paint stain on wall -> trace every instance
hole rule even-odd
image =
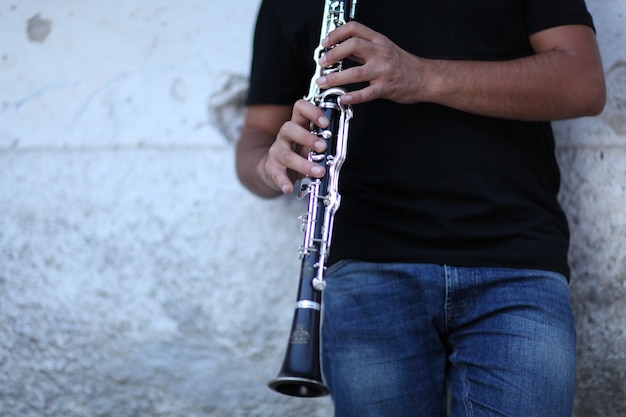
[[[44,43],[52,29],[52,22],[53,21],[41,18],[40,14],[37,13],[27,21],[27,33],[28,37],[31,42]]]

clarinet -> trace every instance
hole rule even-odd
[[[301,180],[298,198],[302,199],[308,195],[308,212],[299,219],[303,221],[304,240],[300,249],[301,267],[298,293],[288,346],[282,367],[277,377],[267,383],[270,388],[282,394],[299,397],[316,397],[328,395],[330,391],[323,380],[320,365],[320,319],[322,307],[322,292],[326,286],[324,276],[331,243],[334,216],[340,205],[341,196],[338,191],[340,170],[346,156],[349,125],[352,114],[351,106],[341,103],[341,96],[347,92],[342,88],[320,89],[316,82],[319,77],[343,70],[343,63],[339,62],[327,68],[320,67],[319,60],[328,50],[321,45],[324,38],[334,29],[354,18],[357,0],[326,0],[322,20],[320,42],[314,53],[316,68],[310,83],[309,94],[304,98],[319,107],[330,122],[326,129],[313,125],[311,132],[328,145],[324,153],[309,151],[308,160],[326,168],[326,174],[320,179],[306,177]]]

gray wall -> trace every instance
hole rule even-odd
[[[118,416],[329,416],[330,400],[297,400],[274,394],[264,384],[278,372],[284,352],[297,283],[300,203],[291,198],[263,202],[248,194],[237,182],[233,166],[234,138],[241,121],[241,101],[250,55],[250,38],[258,0],[240,2],[139,0],[125,2],[0,0],[0,351],[0,408],[2,416]],[[572,225],[572,292],[579,332],[579,380],[575,416],[626,417],[626,99],[625,0],[587,0],[596,18],[609,86],[609,104],[602,116],[557,123],[558,153],[563,173],[562,200]]]

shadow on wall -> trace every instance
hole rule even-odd
[[[209,97],[209,122],[216,127],[229,142],[234,143],[237,141],[244,121],[245,107],[245,101],[247,96],[248,86],[248,78],[239,74],[228,74],[220,85],[218,92]]]

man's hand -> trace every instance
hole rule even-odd
[[[323,88],[361,82],[369,82],[369,86],[361,90],[351,92],[341,98],[344,103],[355,104],[374,100],[380,98],[388,99],[400,103],[410,103],[419,100],[415,95],[415,91],[419,91],[422,83],[419,58],[403,50],[385,36],[357,22],[353,21],[341,26],[333,31],[329,35],[323,42],[323,46],[327,48],[337,44],[320,61],[321,66],[329,66],[338,61],[348,58],[362,65],[331,74],[318,80],[318,85]]]
[[[288,106],[252,106],[248,108],[246,119],[240,140],[237,147],[237,172],[242,183],[258,195],[264,197],[272,197],[281,193],[288,194],[293,191],[293,184],[297,178],[306,175],[320,179],[325,173],[325,169],[306,159],[310,148],[320,152],[325,150],[326,144],[308,130],[311,122],[321,127],[327,127],[329,122],[318,107],[305,100],[298,100],[292,108]]]
[[[268,181],[269,187],[273,186],[287,194],[293,192],[293,181],[303,175],[319,178],[325,174],[325,169],[307,159],[309,148],[322,153],[326,148],[326,144],[309,131],[309,126],[312,121],[322,128],[327,127],[329,122],[324,116],[320,109],[308,101],[301,99],[296,102],[293,108],[291,120],[282,125],[274,142],[268,151],[268,155],[262,165],[262,173]]]

